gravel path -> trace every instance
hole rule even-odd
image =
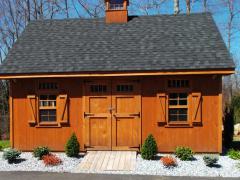
[[[205,165],[203,161],[203,155],[195,155],[195,161],[181,161],[177,158],[178,166],[173,168],[167,168],[163,166],[160,160],[153,160],[151,161],[143,160],[138,154],[136,164],[136,169],[130,172],[118,171],[106,171],[102,172],[90,171],[81,171],[84,173],[91,173],[114,174],[130,174],[151,175],[174,176],[194,176],[229,177],[240,177],[240,168],[237,168],[237,165],[240,161],[230,159],[226,156],[220,156],[218,162],[219,166],[210,168]],[[36,171],[59,172],[74,172],[77,166],[83,158],[71,158],[67,157],[64,153],[54,153],[64,162],[61,165],[52,167],[46,167],[43,162],[38,160],[32,156],[32,153],[27,153],[25,152],[21,154],[21,161],[15,164],[8,164],[7,161],[2,159],[2,152],[0,152],[0,171]],[[161,155],[162,154],[158,154],[158,159],[160,159]]]

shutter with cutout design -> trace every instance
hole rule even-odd
[[[58,122],[62,124],[67,123],[68,123],[68,117],[69,119],[68,114],[68,96],[65,94],[61,94],[63,95],[59,95],[57,101],[57,116]]]
[[[157,112],[156,110],[157,116],[157,122],[161,124],[165,124],[167,121],[167,103],[168,105],[167,99],[168,101],[167,96],[167,94],[165,93],[161,93],[157,95]]]
[[[202,122],[202,96],[200,92],[196,93],[192,93],[192,104],[191,108],[192,106],[191,112],[192,110],[192,123],[195,124],[201,124]]]
[[[37,100],[36,95],[28,95],[27,98],[27,106],[28,122],[30,124],[36,124],[37,122]]]

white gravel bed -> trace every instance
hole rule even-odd
[[[114,174],[127,174],[150,175],[173,176],[201,176],[208,177],[206,176],[213,177],[240,177],[240,168],[237,167],[237,165],[240,161],[233,160],[226,156],[219,156],[218,167],[208,167],[204,164],[203,157],[205,155],[194,155],[195,160],[191,161],[181,161],[177,159],[178,167],[168,168],[164,167],[160,160],[153,160],[147,161],[149,160],[143,160],[139,154],[136,161],[136,167],[134,171],[104,171],[100,172],[94,171],[80,171],[86,173],[91,173]],[[0,152],[0,171],[35,171],[58,172],[76,172],[75,170],[83,158],[71,158],[67,157],[64,153],[54,153],[61,159],[63,163],[58,166],[45,166],[43,162],[38,160],[32,156],[32,153],[26,152],[22,152],[21,157],[22,161],[18,163],[14,164],[10,164],[5,160],[2,159],[2,152]],[[159,159],[162,155],[158,154]]]
[[[219,156],[218,166],[216,167],[208,167],[204,164],[203,157],[205,155],[196,155],[194,156],[195,160],[191,161],[182,161],[178,159],[177,160],[178,165],[177,167],[169,168],[164,167],[160,160],[156,160],[150,161],[144,160],[138,155],[137,159],[137,163],[136,170],[133,172],[137,174],[152,175],[174,176],[197,176],[226,177],[240,177],[240,169],[237,168],[237,164],[240,163],[240,161],[233,160],[226,156]]]
[[[3,152],[0,152],[0,171],[37,171],[56,172],[72,172],[80,162],[81,162],[82,158],[71,158],[67,157],[64,153],[52,153],[54,154],[62,160],[62,164],[57,166],[45,166],[42,160],[37,160],[37,158],[33,157],[32,153],[28,152],[23,152],[20,157],[21,158],[19,162],[14,164],[8,164],[8,162],[2,158]]]
[[[191,161],[182,161],[177,158],[176,158],[178,165],[177,167],[169,168],[164,167],[161,161],[159,160],[143,160],[139,154],[137,157],[136,163],[136,167],[134,171],[91,171],[79,171],[82,173],[90,173],[113,174],[120,174],[143,175],[149,175],[172,176],[190,176],[213,177],[240,177],[240,169],[237,168],[237,164],[240,163],[240,161],[230,159],[229,157],[225,156],[219,156],[218,166],[216,167],[207,167],[204,162],[203,159],[203,155],[194,155],[195,160]],[[156,159],[160,159],[161,156],[165,156],[168,154],[158,154]],[[174,155],[170,155],[173,156],[174,158]]]

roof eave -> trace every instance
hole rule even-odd
[[[219,69],[199,70],[193,70],[163,71],[132,71],[112,72],[84,72],[78,73],[74,72],[56,73],[36,73],[16,74],[0,74],[0,79],[19,79],[40,78],[57,78],[78,77],[110,77],[137,76],[154,76],[175,75],[230,75],[235,73],[235,69],[233,68],[229,68],[227,69]]]

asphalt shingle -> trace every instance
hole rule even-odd
[[[21,36],[10,51],[5,61],[0,67],[0,74],[44,73],[48,73],[112,71],[147,71],[152,70],[163,71],[167,70],[224,69],[234,68],[234,63],[212,18],[211,14],[193,14],[189,16],[183,15],[174,16],[170,15],[142,16],[134,17],[126,24],[106,24],[103,18],[95,19],[78,19],[56,20],[44,20],[34,21],[29,24]]]

